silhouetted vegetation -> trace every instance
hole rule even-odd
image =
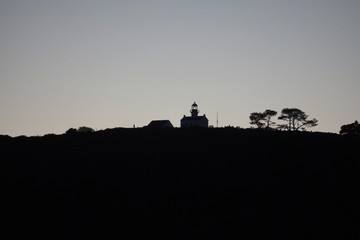
[[[280,120],[286,121],[288,123],[284,124],[279,124],[279,128],[291,131],[295,131],[304,130],[310,127],[314,127],[318,125],[318,120],[314,118],[310,120],[308,119],[308,115],[307,115],[302,111],[296,108],[286,108],[282,110],[281,115],[277,118]]]
[[[353,122],[355,123],[348,124],[341,126],[340,134],[345,135],[360,135],[360,123],[359,125],[358,121]]]
[[[250,117],[251,122],[250,123],[251,125],[255,125],[259,128],[271,129],[275,124],[275,122],[271,121],[271,118],[277,115],[277,112],[273,110],[265,110],[263,113],[259,112],[255,112],[251,113],[249,119]]]
[[[71,128],[69,129],[65,132],[67,135],[72,135],[77,133],[77,129],[73,128]]]
[[[282,110],[281,115],[277,118],[280,120],[286,121],[286,124],[277,124],[277,129],[282,130],[294,131],[305,130],[310,127],[314,127],[318,125],[318,120],[314,118],[309,120],[307,115],[299,109],[295,108],[286,108]],[[251,113],[249,117],[251,121],[250,120],[250,124],[255,126],[260,129],[264,129],[268,130],[273,129],[276,123],[270,119],[278,114],[276,111],[267,109],[263,112],[255,112]]]
[[[95,130],[89,127],[82,126],[82,127],[77,128],[79,129],[71,128],[66,131],[66,134],[70,135],[79,134],[83,134],[95,132],[93,131]]]
[[[2,215],[7,224],[4,228],[11,232],[11,237],[21,233],[27,238],[30,233],[36,232],[50,239],[54,237],[65,239],[83,239],[87,233],[86,239],[107,239],[106,233],[120,238],[129,232],[134,238],[141,239],[151,233],[163,233],[168,238],[196,233],[207,234],[221,238],[229,232],[238,239],[324,239],[332,237],[336,239],[355,239],[358,235],[360,172],[358,153],[360,142],[356,139],[334,134],[280,131],[260,131],[253,129],[219,128],[205,129],[126,129],[119,128],[93,132],[89,134],[73,134],[51,135],[42,137],[0,138],[1,174],[6,193],[2,196],[3,206]]]

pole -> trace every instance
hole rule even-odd
[[[218,129],[218,122],[219,124],[218,117],[218,111],[217,114],[216,126]]]

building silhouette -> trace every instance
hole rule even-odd
[[[203,116],[199,116],[199,114],[198,105],[194,102],[191,107],[190,114],[191,112],[191,116],[184,116],[181,120],[181,128],[208,128],[208,120],[205,114]]]
[[[147,127],[150,128],[173,128],[173,126],[169,120],[154,120],[150,122]]]

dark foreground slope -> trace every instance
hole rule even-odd
[[[169,233],[168,238],[196,232],[223,236],[230,233],[235,233],[246,238],[261,237],[268,239],[315,239],[328,238],[359,239],[360,185],[359,141],[332,134],[310,133],[266,132],[232,129],[155,130],[145,129],[114,129],[88,134],[67,135],[26,138],[0,139],[1,161],[1,174],[4,178],[5,187],[2,192],[3,208],[7,214],[2,217],[7,222],[6,226],[8,237],[20,234],[37,233],[68,239],[78,239],[83,235],[94,238],[113,233],[130,233],[133,237],[148,232]]]

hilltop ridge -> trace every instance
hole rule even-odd
[[[216,129],[127,129],[118,128],[82,134],[51,135],[40,137],[1,138],[0,149],[4,157],[2,173],[7,179],[8,200],[13,203],[9,222],[13,226],[20,226],[23,232],[47,230],[50,234],[61,226],[61,234],[64,238],[75,232],[80,236],[86,232],[101,236],[104,232],[121,233],[132,231],[140,232],[162,232],[166,231],[182,233],[200,232],[211,233],[235,232],[240,236],[295,237],[299,239],[313,239],[334,234],[351,237],[358,233],[355,223],[360,211],[358,204],[360,167],[358,153],[360,143],[358,139],[327,133],[267,131],[228,128]]]

